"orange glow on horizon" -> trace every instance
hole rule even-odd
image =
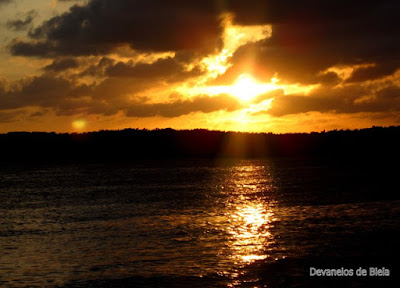
[[[79,119],[72,122],[72,128],[73,126],[74,130],[76,130],[80,131],[85,129],[87,125],[87,121],[82,119]]]

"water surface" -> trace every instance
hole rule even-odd
[[[143,287],[265,287],[298,287],[289,280],[301,274],[300,281],[305,281],[309,266],[321,265],[337,267],[350,266],[371,261],[375,264],[391,265],[398,249],[389,255],[398,239],[400,207],[400,201],[385,189],[378,192],[380,179],[371,180],[368,170],[358,172],[318,161],[263,159],[213,161],[209,160],[145,161],[123,165],[110,164],[11,166],[1,168],[0,173],[0,283],[6,287],[57,287],[118,286]],[[384,242],[388,248],[381,247]]]

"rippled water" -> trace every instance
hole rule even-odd
[[[370,247],[381,234],[388,233],[390,238],[399,231],[400,201],[391,197],[371,196],[370,183],[363,184],[348,171],[312,161],[265,160],[208,161],[203,160],[183,161],[143,162],[127,165],[52,165],[3,167],[0,171],[0,284],[15,287],[70,286],[74,287],[119,286],[118,279],[127,279],[124,285],[134,287],[165,287],[263,286],[270,276],[268,268],[291,259],[300,259],[305,273],[308,268],[307,263],[319,257],[357,257],[364,253],[372,257],[383,252]],[[364,240],[370,236],[374,240]]]

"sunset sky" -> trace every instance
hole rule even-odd
[[[398,1],[266,0],[168,0],[0,0],[0,132],[19,131],[38,131],[79,132],[106,129],[141,128],[206,129],[281,133],[363,128],[374,126],[400,125],[400,22]]]

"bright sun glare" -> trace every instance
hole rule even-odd
[[[238,78],[236,82],[232,85],[232,89],[231,94],[237,97],[242,100],[246,101],[251,99],[265,91],[264,85],[262,85],[256,82],[250,75],[246,74],[241,74]]]
[[[191,97],[196,97],[200,95],[216,96],[217,95],[230,95],[238,99],[244,106],[248,106],[247,110],[242,110],[240,118],[235,115],[235,122],[247,123],[250,118],[249,114],[265,111],[270,109],[275,96],[271,95],[265,99],[256,99],[261,101],[253,101],[259,96],[268,93],[279,90],[284,94],[289,94],[298,92],[307,93],[315,87],[315,85],[303,86],[296,84],[279,84],[278,74],[270,79],[256,80],[256,78],[246,71],[252,71],[253,60],[249,59],[241,73],[234,82],[229,84],[213,86],[207,83],[216,79],[232,67],[230,60],[237,49],[247,43],[253,43],[271,37],[272,33],[272,29],[271,25],[264,25],[242,26],[233,24],[233,15],[227,14],[223,16],[224,33],[223,38],[224,47],[219,54],[208,56],[199,62],[208,73],[200,78],[195,82],[188,82],[174,89],[179,93]]]
[[[273,90],[282,89],[282,87],[276,84],[279,80],[273,77],[269,83],[261,83],[255,80],[251,75],[247,74],[241,74],[233,85],[230,86],[228,93],[238,98],[243,101],[248,101],[261,94],[273,91]]]
[[[257,96],[266,93],[279,89],[285,89],[285,87],[276,83],[280,80],[273,78],[269,82],[263,83],[257,81],[249,74],[244,73],[240,75],[234,83],[230,85],[210,86],[196,87],[198,88],[193,90],[199,94],[203,93],[209,95],[228,94],[233,96],[244,102],[250,101]]]

